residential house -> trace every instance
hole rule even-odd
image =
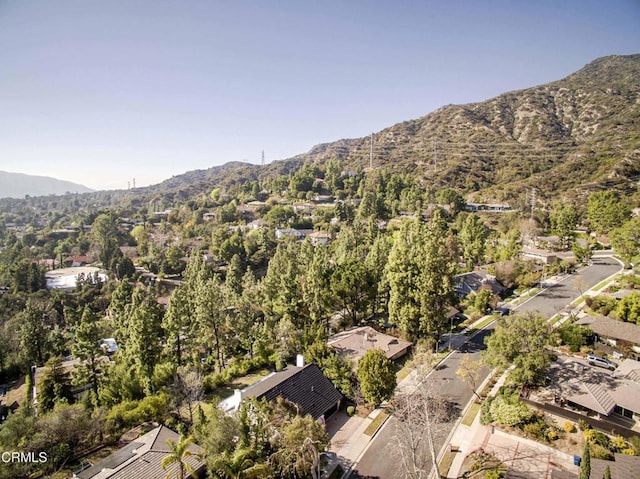
[[[92,261],[92,259],[88,256],[84,255],[82,256],[73,256],[71,259],[71,267],[81,267],[86,265]]]
[[[590,479],[597,479],[604,478],[606,468],[609,467],[611,475],[611,479],[623,479],[640,478],[640,456],[630,456],[625,454],[615,453],[614,456],[614,461],[595,458],[591,458],[591,468]]]
[[[242,390],[235,390],[234,395],[220,403],[222,409],[229,412],[237,409],[242,401],[247,398],[255,398],[259,400],[264,398],[268,401],[274,401],[280,397],[297,405],[300,409],[301,414],[308,414],[321,423],[338,410],[342,404],[343,396],[324,375],[316,364],[305,365],[303,356],[298,354],[296,366],[288,366],[282,370],[271,374],[260,381]]]
[[[276,228],[275,233],[276,239],[281,239],[287,236],[292,236],[298,239],[303,239],[305,235],[302,231],[292,228],[286,228],[284,229]]]
[[[331,234],[324,232],[312,232],[308,236],[313,246],[317,246],[320,245],[324,246],[328,245],[331,239]]]
[[[257,210],[266,206],[266,203],[263,201],[259,201],[255,200],[257,201],[251,201],[246,204],[247,206],[248,207],[253,210]]]
[[[162,468],[162,460],[172,452],[169,442],[177,443],[181,437],[175,432],[162,425],[155,428],[121,448],[89,468],[83,471],[73,475],[73,479],[163,479],[167,477],[178,477],[178,471],[179,465],[175,462],[166,468]],[[195,444],[191,444],[186,448],[191,454],[183,459],[194,471],[196,475],[192,475],[185,471],[184,479],[205,478],[205,464],[201,457],[203,449]]]
[[[259,218],[247,224],[248,229],[260,229],[264,228],[268,226],[267,222],[262,219],[263,218]]]
[[[502,204],[472,203],[467,203],[464,208],[465,211],[472,212],[480,212],[478,211],[495,213],[500,212],[506,212],[513,211],[509,204]]]
[[[458,296],[462,298],[470,294],[476,294],[483,289],[488,289],[498,296],[502,295],[506,292],[506,288],[497,280],[495,276],[491,275],[484,271],[480,270],[454,276],[454,287]]]
[[[350,329],[336,334],[329,338],[327,345],[334,349],[340,357],[352,361],[355,368],[359,359],[370,349],[379,349],[383,351],[388,359],[393,360],[400,358],[410,350],[412,343],[377,331],[373,328],[369,326],[363,326]]]
[[[605,419],[610,416],[616,416],[634,420],[640,420],[640,362],[627,359],[613,372],[589,365],[585,362],[572,358],[566,358],[553,362],[546,374],[551,384],[540,394],[540,398],[549,402],[551,398],[565,406],[596,413]]]
[[[575,323],[576,324],[586,326],[592,330],[596,335],[596,341],[609,345],[620,352],[636,359],[640,358],[640,326],[632,323],[615,320],[604,316],[596,317],[586,316]]]

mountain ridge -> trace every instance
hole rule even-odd
[[[502,94],[485,101],[461,105],[445,105],[422,117],[395,124],[374,134],[374,166],[392,166],[416,174],[426,184],[433,187],[452,187],[500,200],[515,196],[516,187],[541,187],[542,193],[555,193],[570,186],[586,191],[607,176],[606,186],[627,189],[634,186],[635,178],[640,174],[639,139],[640,123],[640,54],[599,58],[561,80]],[[314,145],[308,152],[293,157],[301,161],[322,162],[335,157],[348,164],[366,167],[369,161],[369,136]],[[574,172],[578,166],[582,170],[574,185],[565,182],[567,170]],[[549,188],[539,184],[544,174],[551,175]]]
[[[0,170],[0,198],[22,198],[26,195],[33,196],[62,195],[68,193],[87,193],[95,191],[86,186],[65,180],[45,176],[31,175]]]

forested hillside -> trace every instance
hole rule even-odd
[[[391,167],[415,174],[429,187],[453,187],[486,199],[503,200],[518,198],[527,187],[538,187],[543,195],[550,198],[573,194],[581,195],[602,188],[612,188],[627,192],[634,191],[640,169],[640,55],[601,57],[565,79],[520,91],[506,93],[488,101],[467,105],[447,105],[419,119],[403,122],[374,134],[374,167]],[[370,137],[318,145],[295,159],[322,162],[336,157],[352,168],[368,166],[370,157]]]
[[[296,361],[298,353],[317,367],[336,388],[358,407],[369,408],[390,397],[395,387],[394,365],[383,354],[350,362],[330,346],[330,335],[358,325],[413,342],[419,351],[432,352],[443,340],[443,333],[468,326],[514,292],[536,287],[552,274],[571,271],[590,260],[593,250],[609,241],[626,264],[638,263],[640,223],[633,215],[638,147],[638,56],[602,58],[565,80],[473,105],[445,107],[421,119],[396,125],[375,135],[374,170],[368,170],[369,138],[317,146],[305,155],[261,167],[235,163],[178,176],[147,189],[0,200],[0,385],[7,386],[6,404],[1,404],[0,447],[8,451],[16,444],[49,454],[47,463],[0,464],[0,477],[68,476],[101,449],[115,445],[122,434],[150,420],[163,423],[200,444],[211,476],[229,477],[224,468],[237,459],[261,469],[263,477],[291,477],[292,459],[314,451],[315,459],[301,462],[297,477],[311,477],[328,442],[323,426],[288,403],[245,403],[234,417],[223,414],[218,405],[238,389]],[[70,286],[63,290],[47,280],[58,274],[70,275]],[[549,262],[538,263],[526,253],[542,248]],[[461,287],[467,272],[479,287],[471,293]],[[469,204],[469,200],[507,200],[509,205]],[[61,268],[79,265],[95,268],[81,272]],[[523,197],[530,186],[537,189],[526,205]],[[315,446],[300,452],[305,436]]]

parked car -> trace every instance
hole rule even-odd
[[[617,365],[613,362],[607,359],[597,355],[587,355],[587,359],[590,365],[597,366],[609,369],[613,371],[617,368]]]

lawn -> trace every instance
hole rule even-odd
[[[453,462],[455,457],[456,453],[449,450],[445,452],[445,453],[440,462],[438,466],[440,477],[446,477]]]
[[[373,419],[369,426],[365,429],[364,434],[371,436],[373,436],[383,424],[386,419],[390,416],[382,409],[375,419]]]
[[[462,421],[462,424],[469,427],[472,425],[473,421],[478,413],[482,405],[475,402],[474,401],[471,405],[471,406],[465,415]]]
[[[492,322],[496,320],[496,316],[491,315],[468,331],[468,334],[472,334],[479,330],[483,328]]]

